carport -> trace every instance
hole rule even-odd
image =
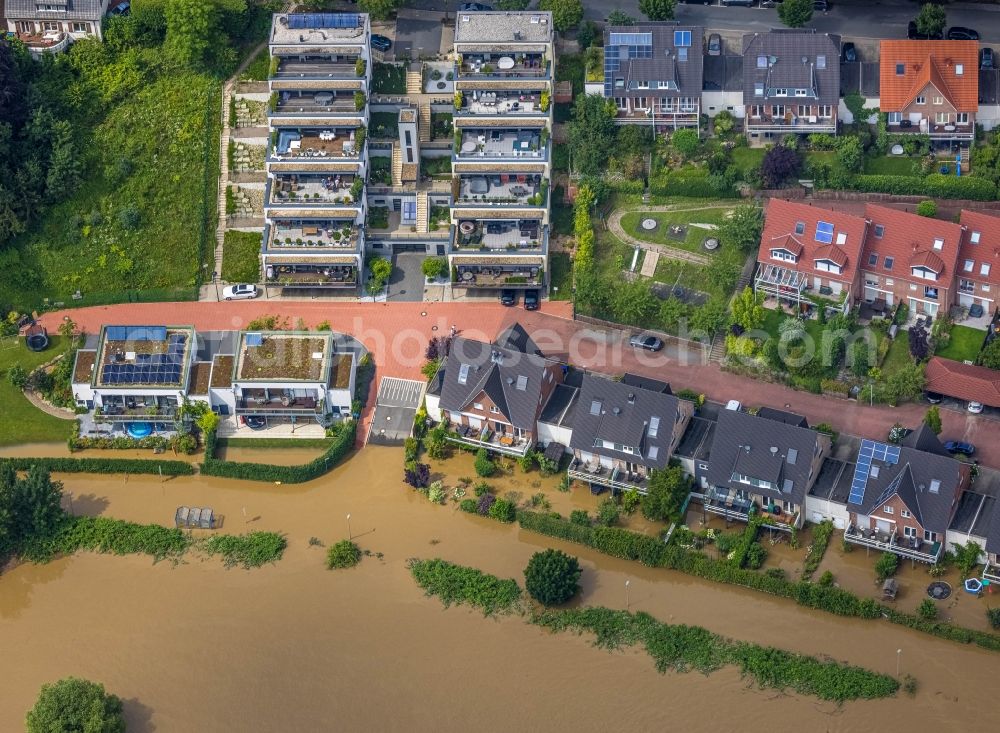
[[[421,403],[425,385],[422,381],[385,377],[380,380],[375,409],[369,427],[366,443],[382,445],[400,445],[410,435],[416,411]]]

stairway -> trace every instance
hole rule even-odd
[[[416,201],[416,227],[418,233],[426,233],[428,230],[428,216],[429,210],[428,193],[425,191],[418,191]]]
[[[402,156],[400,147],[394,143],[392,146],[391,163],[391,168],[392,186],[397,187],[402,185]]]
[[[418,62],[411,64],[406,73],[406,94],[420,94],[423,92],[422,85],[422,64]]]
[[[429,102],[424,101],[419,104],[418,138],[420,142],[431,142],[432,124],[431,110]]]
[[[709,355],[709,362],[720,363],[724,361],[726,352],[725,347],[725,338],[723,334],[718,334],[714,337]]]

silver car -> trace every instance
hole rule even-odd
[[[229,301],[236,299],[252,299],[257,297],[258,293],[256,285],[252,284],[237,284],[225,287],[223,293],[224,300]]]

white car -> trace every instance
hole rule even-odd
[[[970,401],[968,404],[967,409],[969,413],[978,414],[982,413],[984,409],[984,405],[982,403],[974,401]]]
[[[740,412],[742,408],[741,402],[734,399],[732,399],[727,402],[725,409],[727,410]]]
[[[257,286],[253,284],[236,284],[224,288],[223,293],[223,298],[227,301],[238,299],[252,299],[258,296]]]

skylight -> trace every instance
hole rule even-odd
[[[602,404],[599,400],[595,400],[591,402],[590,411],[590,415],[599,415],[601,412]]]
[[[787,463],[790,465],[795,465],[797,458],[797,449],[793,448],[789,448],[787,454]]]
[[[883,225],[875,225],[874,230],[874,234],[876,238],[882,238],[884,233],[885,229]]]
[[[847,238],[847,234],[842,232],[836,234],[836,242],[838,245],[842,245],[846,244]]]
[[[944,240],[940,238],[935,238],[933,245],[934,250],[940,250],[943,248]]]
[[[805,223],[801,221],[797,221],[795,225],[795,234],[800,235],[804,233]]]
[[[817,222],[815,237],[817,242],[828,244],[833,242],[834,225],[830,223],[822,221]]]
[[[884,262],[884,268],[887,270],[891,270],[893,266],[894,262],[894,257],[890,256],[886,256]]]
[[[970,235],[970,242],[973,244],[978,244],[980,240],[981,233],[978,231],[973,231]]]
[[[941,483],[940,480],[934,479],[930,481],[929,490],[932,493],[939,493]]]
[[[462,364],[459,371],[458,379],[458,383],[463,385],[467,383],[468,376],[470,368],[470,364]]]
[[[897,63],[895,67],[895,72],[897,76],[902,76],[905,72],[905,64],[901,63]]]
[[[523,375],[517,376],[516,389],[522,391],[526,391],[527,381],[527,377]]]
[[[660,418],[657,416],[653,416],[650,421],[648,435],[651,437],[656,437],[658,432],[658,428],[660,423]]]
[[[826,55],[818,55],[816,58],[816,65],[817,69],[826,69]]]
[[[658,456],[658,450],[659,450],[658,446],[650,446],[648,450],[648,460],[656,460]]]
[[[688,61],[688,48],[678,48],[677,51],[679,61]]]
[[[763,55],[759,55],[757,58],[757,68],[762,69],[767,67],[767,57]]]

